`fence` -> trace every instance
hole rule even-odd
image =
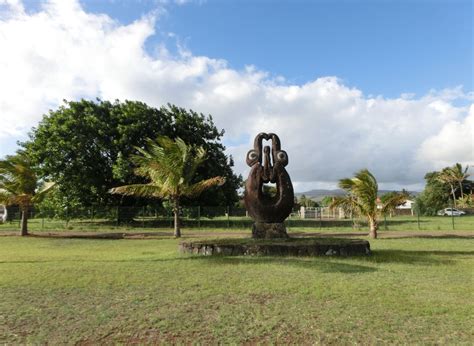
[[[131,230],[136,229],[140,230],[162,228],[172,228],[174,220],[172,210],[147,206],[145,207],[95,207],[67,209],[58,214],[49,211],[32,209],[29,213],[29,229],[34,230],[56,231],[61,230],[95,231],[112,229]],[[180,213],[181,226],[185,228],[218,229],[250,229],[253,222],[244,208],[228,207],[209,207],[197,206],[195,207],[182,207]],[[332,210],[328,208],[303,208],[292,213],[285,222],[288,229],[308,228],[319,229],[366,230],[367,224],[365,219],[346,215],[340,210]],[[446,230],[457,229],[474,230],[474,217],[470,216],[456,217],[423,217],[415,213],[415,215],[393,216],[380,216],[380,230]],[[6,222],[0,225],[0,230],[15,230],[20,228],[21,213],[18,208],[8,208],[8,218]]]

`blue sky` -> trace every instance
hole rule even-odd
[[[320,76],[339,76],[346,84],[360,88],[364,93],[392,97],[405,93],[425,94],[431,89],[440,89],[462,85],[468,90],[472,90],[473,36],[473,2],[454,0],[347,1],[210,1],[192,2],[182,5],[170,5],[158,24],[160,31],[174,33],[177,40],[195,54],[224,59],[234,68],[241,69],[246,65],[253,65],[276,76],[281,75],[292,83],[304,83]],[[154,9],[156,5],[154,1],[83,1],[85,9],[99,13],[107,13],[125,23],[130,22]],[[147,45],[152,46],[157,41],[152,39]],[[173,50],[174,42],[169,42],[168,46]],[[158,39],[167,39],[165,34]]]
[[[349,176],[360,168],[368,168],[375,174],[383,188],[422,189],[424,173],[458,163],[474,166],[474,101],[473,78],[473,1],[382,1],[270,1],[74,0],[0,0],[0,157],[15,152],[17,140],[24,140],[27,134],[49,110],[58,108],[63,100],[96,99],[140,100],[156,107],[169,103],[213,115],[217,127],[225,130],[224,142],[236,161],[235,171],[246,176],[248,169],[243,160],[256,132],[278,132],[290,160],[289,171],[297,191],[335,187],[338,179]]]

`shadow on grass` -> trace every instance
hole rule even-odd
[[[62,258],[57,260],[38,260],[0,261],[0,265],[17,264],[37,264],[65,262],[98,263],[159,263],[189,261],[210,265],[223,266],[221,265],[234,266],[249,265],[288,266],[304,269],[314,270],[323,273],[343,273],[348,274],[367,273],[376,272],[382,268],[375,267],[380,264],[398,264],[421,266],[453,265],[461,259],[468,257],[474,256],[474,251],[441,251],[437,250],[431,251],[387,250],[378,250],[373,252],[371,256],[337,257],[327,257],[323,256],[311,257],[248,256],[224,256],[220,255],[214,256],[188,255],[166,258],[141,258],[122,260],[66,259]],[[347,263],[352,261],[357,261],[360,263]],[[367,265],[359,264],[366,261]]]
[[[251,263],[262,264],[271,264],[294,265],[309,268],[314,268],[320,266],[331,266],[340,272],[368,272],[377,270],[377,268],[369,267],[363,265],[346,263],[349,261],[361,261],[373,264],[396,263],[412,265],[430,266],[445,265],[453,265],[457,261],[465,258],[474,256],[474,251],[414,250],[403,250],[381,249],[379,250],[373,250],[370,256],[329,257],[325,256],[305,257],[287,257],[271,256],[267,257],[259,256],[250,256],[246,257],[238,256],[234,257],[230,256],[212,256],[192,255],[189,257],[182,257],[185,259],[201,260],[217,264],[234,264],[234,265]],[[332,261],[333,258],[340,259],[345,263]]]
[[[449,234],[442,234],[438,235],[414,235],[410,236],[410,235],[405,236],[403,235],[399,236],[399,238],[414,238],[433,239],[474,239],[474,235],[468,235],[470,234],[465,235]]]
[[[224,265],[230,265],[234,266],[241,265],[278,265],[296,267],[300,268],[317,270],[326,273],[334,272],[341,273],[364,273],[377,271],[378,269],[371,266],[367,266],[356,264],[345,263],[332,261],[329,258],[320,256],[316,257],[302,257],[254,256],[196,256],[192,255],[189,257],[182,257],[181,260],[201,261],[207,264]]]
[[[30,233],[28,237],[38,238],[42,238],[71,239],[90,239],[109,240],[132,239],[145,239],[155,237],[173,237],[173,232],[118,232],[96,233],[80,233],[54,232],[56,233],[51,232],[47,233]]]
[[[323,273],[365,273],[377,271],[379,269],[368,266],[330,261],[320,257],[317,261],[306,258],[262,257],[253,256],[245,257],[203,256],[190,256],[188,257],[181,257],[165,259],[154,259],[114,260],[44,260],[4,261],[0,261],[0,265],[15,264],[39,264],[64,262],[97,263],[141,263],[191,261],[214,265],[230,265],[234,266],[241,265],[281,265],[316,270]]]
[[[474,256],[474,251],[451,251],[429,250],[414,251],[406,250],[386,250],[383,249],[374,251],[371,258],[363,258],[368,261],[378,263],[395,263],[419,265],[448,265],[453,264],[462,257],[470,256]]]

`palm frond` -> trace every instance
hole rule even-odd
[[[353,179],[349,178],[345,178],[340,180],[338,185],[339,185],[340,188],[349,192],[353,189],[355,182]]]
[[[447,167],[437,174],[437,180],[445,184],[452,184],[456,182],[457,180],[455,176],[456,175],[450,167]]]
[[[196,147],[194,153],[192,153],[193,157],[192,159],[186,161],[186,162],[183,168],[183,177],[185,181],[190,182],[192,181],[195,175],[197,168],[206,160],[206,156],[207,154],[204,148],[200,147]]]
[[[13,204],[12,202],[12,198],[14,196],[10,193],[4,190],[0,190],[0,204],[3,204],[8,205]]]
[[[34,203],[41,202],[45,197],[52,189],[56,187],[56,184],[53,182],[44,182],[43,184],[38,190],[32,198],[32,202]]]
[[[452,174],[452,175],[456,177],[458,180],[462,181],[466,179],[470,176],[468,173],[467,174],[469,166],[467,165],[463,170],[462,164],[458,163],[457,163],[451,168]]]
[[[376,179],[367,169],[363,169],[357,172],[353,178],[347,178],[339,180],[339,187],[347,191],[357,202],[357,206],[363,214],[373,213],[376,208],[376,202],[378,189],[378,185]]]
[[[185,188],[187,189],[182,190],[183,195],[184,195],[188,197],[195,197],[199,195],[204,191],[214,186],[222,186],[225,182],[225,178],[219,176],[204,180],[189,186]]]
[[[131,185],[126,185],[113,188],[109,190],[109,193],[114,194],[118,194],[126,196],[133,196],[153,198],[159,198],[166,197],[166,191],[163,191],[162,187],[150,184],[135,184]]]
[[[17,196],[20,202],[26,201],[25,196],[30,196],[29,199],[35,194],[38,180],[29,158],[23,151],[19,151],[16,155],[7,156],[4,160],[0,160],[0,190],[4,191],[3,195],[5,196],[5,192],[11,195],[9,198],[10,202]]]
[[[396,193],[391,196],[384,202],[382,206],[381,211],[382,214],[386,214],[393,211],[399,206],[403,204],[407,201],[408,197],[408,193]]]
[[[330,209],[333,210],[336,208],[341,208],[345,211],[347,212],[360,213],[363,211],[363,208],[358,201],[354,196],[350,194],[346,196],[342,196],[334,197],[332,201],[329,206]]]
[[[181,196],[186,196],[193,197],[198,195],[203,191],[213,186],[223,184],[225,180],[221,177],[216,177],[201,181],[194,184],[192,182],[195,177],[195,173],[197,169],[204,161],[206,157],[206,151],[201,147],[196,147],[186,144],[180,137],[173,140],[167,137],[163,136],[154,141],[147,139],[146,148],[136,148],[138,154],[131,158],[136,167],[135,174],[146,178],[150,180],[150,184],[142,184],[128,185],[114,188],[109,191],[110,193],[145,197],[174,198]]]

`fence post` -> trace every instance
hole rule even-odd
[[[453,231],[455,228],[454,216],[453,207],[453,202],[451,202],[451,212],[452,226]]]
[[[384,229],[387,230],[388,230],[387,223],[386,213],[385,215],[384,213]]]
[[[319,217],[320,229],[322,229],[322,207],[320,207],[319,210]]]
[[[200,204],[198,207],[197,219],[198,223],[198,228],[202,227],[201,226],[200,217],[201,212],[200,209]]]
[[[226,211],[227,217],[227,228],[230,228],[230,210],[229,206],[226,207],[227,213]]]
[[[418,230],[420,230],[420,208],[421,207],[417,206],[417,212],[416,210],[417,218]]]
[[[173,228],[173,211],[171,210],[167,210],[168,218],[170,221],[170,228]],[[178,212],[179,214],[179,211]]]

